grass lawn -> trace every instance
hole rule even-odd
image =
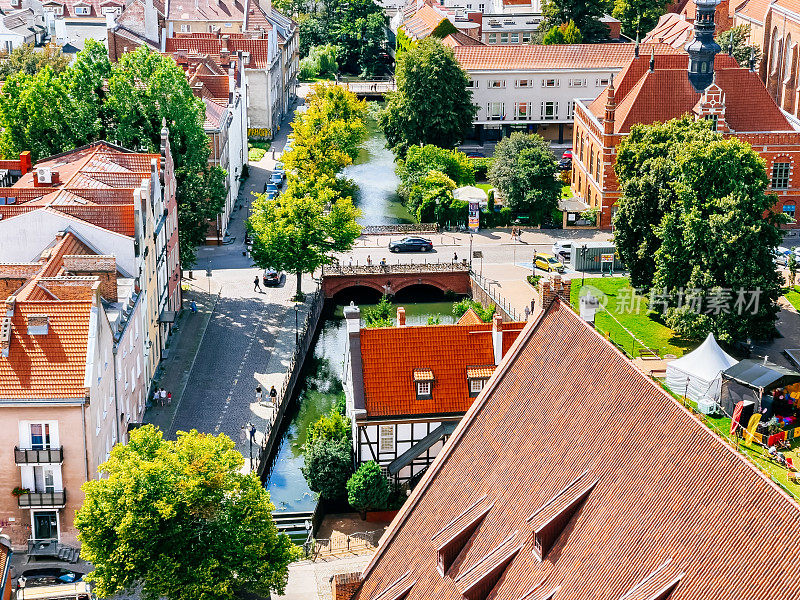
[[[571,198],[572,196],[571,189],[570,185],[562,185],[562,195],[561,193],[562,198]]]
[[[488,194],[489,190],[493,188],[495,186],[493,186],[489,183],[477,183],[475,187],[477,187],[483,190]]]
[[[794,286],[786,292],[784,296],[792,305],[800,313],[800,287]]]
[[[685,340],[677,337],[674,332],[661,322],[657,313],[647,310],[648,300],[643,296],[638,296],[640,311],[617,310],[618,301],[622,303],[621,310],[630,307],[630,296],[624,291],[630,288],[628,279],[623,277],[588,278],[584,284],[594,286],[607,297],[606,310],[602,310],[597,313],[595,323],[598,330],[609,335],[610,339],[627,354],[632,357],[638,357],[642,344],[662,355],[670,353],[679,357],[697,346],[697,342]],[[580,279],[576,278],[572,280],[571,303],[575,309],[579,310],[579,295],[581,287]],[[626,295],[626,301],[621,299]],[[631,333],[638,339],[632,338]]]
[[[254,162],[260,161],[269,149],[272,143],[268,141],[248,140],[248,157],[249,161]]]

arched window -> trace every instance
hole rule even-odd
[[[772,38],[773,42],[772,47],[772,55],[771,68],[774,72],[777,68],[779,63],[780,55],[780,39],[778,35],[778,30],[776,26],[773,30]]]
[[[791,44],[791,35],[788,35],[784,45],[785,63],[783,77],[784,79],[788,79],[792,76],[793,58],[794,53]]]

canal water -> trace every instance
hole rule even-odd
[[[301,384],[297,390],[293,409],[287,414],[282,437],[267,485],[273,503],[279,512],[314,511],[316,501],[300,470],[303,465],[303,446],[306,440],[306,429],[320,417],[331,410],[339,396],[343,394],[342,382],[347,338],[342,305],[335,307],[331,316],[323,321],[312,356],[308,357],[300,380]],[[407,325],[425,325],[429,316],[438,316],[441,324],[453,323],[452,302],[404,303]],[[369,305],[360,304],[362,309]]]

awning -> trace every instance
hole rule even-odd
[[[415,369],[413,373],[413,378],[415,382],[434,381],[434,376],[432,371],[428,369]]]
[[[724,377],[735,380],[742,384],[752,388],[765,389],[770,389],[800,381],[800,373],[773,363],[749,359],[745,359],[727,369],[723,373]]]
[[[159,323],[174,323],[176,319],[177,312],[175,311],[163,310],[159,317]]]
[[[406,466],[439,441],[444,436],[452,434],[458,423],[456,422],[447,422],[436,427],[433,431],[388,465],[388,472],[392,475],[397,474],[402,468]]]
[[[565,212],[582,212],[589,209],[589,205],[584,202],[581,198],[575,197],[569,198],[562,198],[558,200],[558,210]]]
[[[486,379],[490,378],[494,371],[495,367],[494,364],[490,366],[483,366],[467,367],[467,379]]]

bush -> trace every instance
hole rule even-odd
[[[541,275],[528,275],[527,278],[528,283],[535,288],[539,285],[538,284],[542,277]]]
[[[561,170],[559,177],[563,185],[570,185],[571,183],[571,169]]]
[[[480,216],[480,227],[485,228],[506,227],[510,225],[514,218],[513,212],[510,208],[506,207],[498,211],[481,211]]]
[[[487,309],[479,302],[466,298],[453,305],[453,314],[457,319],[464,315],[471,307],[483,322],[490,322],[494,315],[496,308],[494,304],[491,304]]]
[[[491,157],[469,157],[474,171],[474,176],[476,181],[486,181],[488,176],[488,171],[492,164],[494,159]]]
[[[385,327],[390,327],[394,326],[394,318],[396,314],[396,308],[388,299],[384,294],[378,304],[373,307],[365,307],[364,312],[364,316],[366,327],[370,328]]]
[[[347,494],[349,504],[361,512],[363,519],[367,510],[386,510],[391,493],[391,489],[388,481],[381,471],[380,467],[377,462],[371,461],[361,465],[358,469],[349,479],[346,484]]]
[[[311,446],[307,446],[304,459],[305,463],[301,470],[311,490],[318,493],[321,500],[337,501],[346,498],[347,494],[346,484],[353,471],[351,446],[349,436],[347,440],[337,441],[319,440]]]
[[[254,162],[259,162],[264,156],[267,152],[262,148],[250,148],[248,152],[248,157],[249,161]]]
[[[337,442],[349,440],[350,436],[350,420],[342,415],[343,414],[335,409],[328,414],[321,417],[308,428],[306,445],[310,446],[322,440]]]

